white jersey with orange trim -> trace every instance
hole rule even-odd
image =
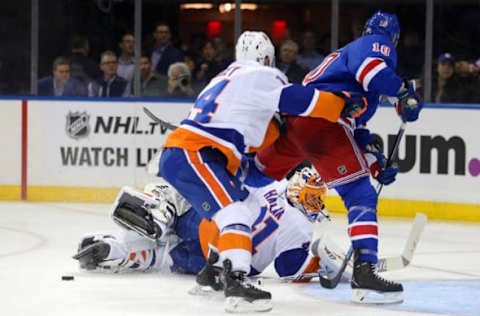
[[[273,261],[277,273],[282,277],[286,276],[294,278],[304,273],[316,272],[319,268],[319,258],[310,253],[309,249],[313,233],[313,224],[297,209],[291,206],[287,201],[285,195],[287,180],[276,182],[261,188],[250,188],[253,197],[248,205],[251,215],[256,219],[252,229],[252,247],[251,274],[255,275],[264,271]],[[104,272],[162,270],[176,266],[189,273],[196,273],[203,267],[202,260],[189,260],[190,256],[197,256],[199,252],[195,250],[190,254],[185,254],[185,250],[180,250],[183,256],[176,255],[174,260],[169,252],[175,250],[182,240],[177,231],[172,231],[162,238],[161,242],[154,242],[122,227],[120,231],[87,234],[81,241],[90,238],[108,243],[111,248],[109,256],[102,263],[98,265],[98,269]],[[189,220],[195,221],[195,211],[190,209],[188,204],[180,194],[165,182],[146,185],[145,192],[149,193],[158,194],[161,200],[168,198],[169,203],[178,207],[176,213],[181,216],[190,214]],[[202,224],[197,231],[186,225],[186,221],[178,222],[175,227],[181,230],[192,229],[187,248],[182,248],[191,250],[197,247],[195,240],[203,233],[211,233],[218,234],[218,229],[214,228],[210,231],[201,229]],[[201,241],[197,241],[199,250],[201,249]],[[209,225],[215,223],[202,220]]]
[[[251,193],[257,197],[258,207],[260,207],[260,211],[252,230],[252,252],[251,273],[261,272],[270,264],[276,260],[282,262],[275,262],[275,269],[280,276],[289,275],[289,276],[304,273],[313,257],[309,253],[309,246],[312,239],[313,231],[313,224],[300,211],[289,204],[286,199],[285,192],[287,184],[286,180],[279,182],[275,182],[265,187],[256,189],[251,189]],[[285,267],[289,265],[295,270],[284,271]],[[249,209],[253,209],[256,205],[249,205]],[[299,259],[304,261],[299,262]]]
[[[344,106],[344,100],[334,94],[299,85],[289,85],[287,79],[283,73],[275,68],[262,66],[252,60],[233,63],[210,82],[199,95],[187,119],[183,120],[179,128],[174,131],[168,136],[165,147],[176,147],[191,150],[198,150],[204,147],[215,147],[224,153],[227,158],[227,169],[234,175],[240,164],[242,155],[254,147],[260,147],[264,141],[268,126],[275,112],[301,116],[321,117],[333,122],[337,121]]]

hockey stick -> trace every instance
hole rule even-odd
[[[413,224],[406,243],[403,251],[400,256],[390,257],[379,259],[377,266],[377,271],[382,272],[394,270],[401,269],[409,265],[413,258],[414,253],[418,244],[422,233],[427,221],[427,217],[422,213],[417,213],[413,222]]]
[[[155,122],[159,124],[163,127],[169,130],[174,130],[178,127],[168,122],[161,119],[155,115],[149,110],[145,107],[143,107],[143,109],[144,113],[148,116]]]
[[[398,155],[398,151],[400,142],[404,134],[406,126],[406,122],[402,121],[402,123],[397,133],[394,146],[392,150],[386,163],[386,166],[391,166],[391,165]],[[377,195],[379,196],[383,188],[383,184],[380,184],[380,185],[377,191]]]
[[[420,240],[422,233],[427,221],[427,217],[421,213],[417,213],[412,225],[402,253],[397,256],[383,258],[379,258],[377,265],[377,272],[384,272],[403,269],[409,265],[413,258],[414,253],[417,246]],[[295,277],[285,277],[281,278],[282,280],[289,281],[306,279],[310,279],[319,277],[319,273],[306,273]],[[331,249],[328,250],[332,251]]]
[[[320,284],[325,288],[332,289],[336,287],[340,281],[348,263],[352,257],[354,252],[353,245],[351,245],[347,253],[339,271],[332,279],[330,279],[324,276],[319,275]],[[390,154],[386,164],[389,167],[396,157],[398,152],[399,145],[405,131],[406,123],[402,121],[402,123],[397,134],[392,152]],[[380,195],[382,189],[384,184],[382,184],[377,192],[377,196]],[[356,222],[355,219],[352,223]]]

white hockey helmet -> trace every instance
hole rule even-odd
[[[268,36],[264,32],[254,31],[244,31],[240,36],[237,41],[236,48],[236,61],[243,61],[248,60],[257,62],[261,65],[265,65],[264,62],[266,57],[270,58],[268,66],[273,67],[275,62],[275,50],[273,45]]]

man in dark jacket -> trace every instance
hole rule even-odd
[[[92,80],[97,77],[101,75],[100,71],[96,62],[88,57],[90,50],[90,46],[89,41],[87,37],[77,35],[72,38],[71,49],[71,56],[69,57],[71,62],[71,77],[72,77],[81,81],[86,85]]]
[[[301,83],[304,77],[308,72],[300,66],[296,62],[298,51],[298,44],[292,40],[287,40],[280,46],[279,62],[277,67],[286,75],[290,83]]]
[[[159,97],[163,94],[167,87],[168,80],[167,76],[160,75],[153,71],[152,66],[149,55],[145,55],[140,58],[140,67],[139,65],[141,76],[141,91],[143,97]]]
[[[87,96],[87,91],[85,85],[80,81],[70,77],[70,61],[62,56],[55,59],[53,65],[53,76],[45,77],[39,80],[38,85],[38,95],[43,96]]]
[[[171,33],[169,25],[165,23],[161,22],[156,24],[154,33],[155,43],[151,53],[151,59],[153,67],[157,73],[163,75],[167,75],[168,68],[172,63],[179,62],[184,62],[184,55],[182,51],[174,47],[171,42]]]
[[[112,51],[106,50],[108,51],[103,52],[101,56],[100,68],[104,75],[91,82],[88,86],[88,96],[105,97],[126,97],[130,96],[129,86],[127,82],[124,78],[117,76],[117,58],[116,54]]]

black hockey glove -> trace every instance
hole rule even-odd
[[[344,99],[345,101],[345,105],[341,113],[341,117],[348,118],[357,118],[367,110],[368,103],[366,97],[359,93],[353,92],[339,91],[341,92],[332,92],[336,95]]]

